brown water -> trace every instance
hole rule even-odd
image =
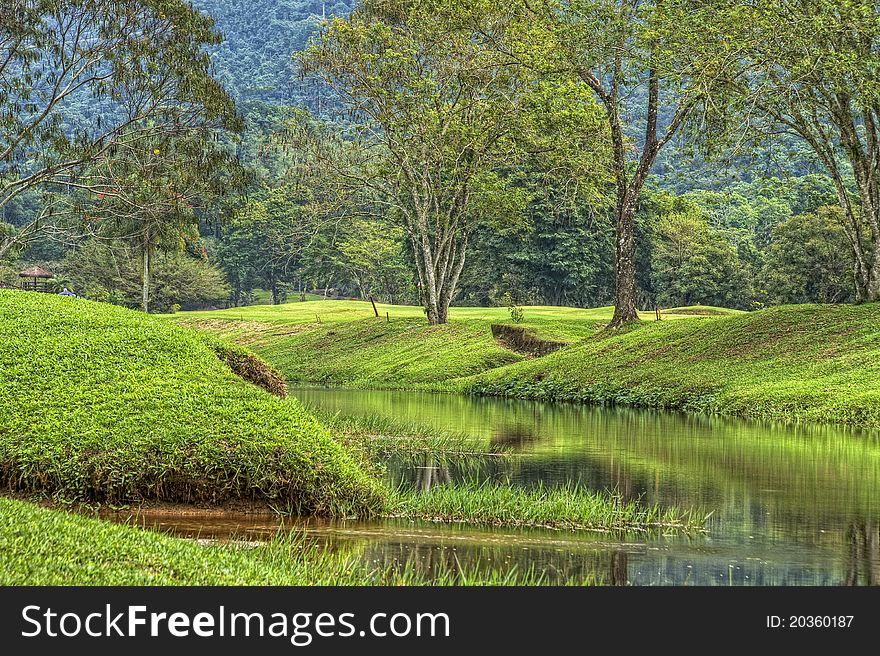
[[[801,426],[649,411],[416,393],[303,388],[292,392],[308,406],[349,416],[377,415],[470,434],[489,452],[503,445],[515,457],[455,458],[442,461],[388,455],[386,463],[391,482],[423,487],[439,480],[490,479],[521,486],[575,483],[596,490],[616,489],[627,498],[711,510],[706,536],[627,535],[541,530],[493,529],[398,521],[362,522],[303,521],[297,524],[317,539],[378,566],[409,560],[427,570],[440,561],[533,567],[555,581],[591,574],[608,583],[642,585],[880,585],[880,433],[817,425]],[[150,517],[146,520],[178,534],[204,538],[243,535],[262,540],[277,531],[276,519],[229,515],[221,518]]]

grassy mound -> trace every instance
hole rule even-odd
[[[475,393],[520,397],[623,404],[736,414],[755,417],[847,422],[880,426],[880,303],[855,306],[811,305],[777,307],[747,314],[644,323],[622,332],[606,331],[540,359],[519,363],[458,382],[457,388]]]
[[[50,295],[0,290],[0,485],[11,491],[54,493],[72,499],[117,503],[141,499],[218,503],[238,499],[255,500],[303,512],[328,513],[366,513],[381,506],[384,498],[379,486],[298,402],[280,399],[239,378],[219,358],[208,339],[161,319],[103,304]]]
[[[518,361],[524,357],[498,346],[486,327],[465,322],[432,327],[417,319],[395,319],[390,322],[375,318],[335,324],[327,323],[310,325],[297,329],[250,325],[245,331],[238,322],[188,321],[185,325],[208,330],[231,339],[240,340],[278,368],[289,381],[368,387],[403,387],[432,384],[438,381],[470,375]]]
[[[432,573],[422,572],[412,562],[382,570],[358,560],[357,554],[325,551],[297,536],[284,536],[264,545],[205,544],[62,512],[44,509],[23,502],[0,498],[0,585],[388,585],[533,585],[547,582],[539,571],[514,571],[508,566],[458,568],[436,562]],[[587,584],[588,580],[574,580],[574,584]]]
[[[441,326],[427,326],[421,307],[378,305],[380,317],[375,317],[371,304],[357,301],[292,302],[277,306],[253,306],[217,311],[183,313],[172,317],[175,321],[243,344],[276,366],[289,381],[360,387],[393,388],[431,387],[440,382],[471,375],[520,361],[532,353],[518,353],[493,339],[493,328],[511,324],[510,330],[528,333],[535,344],[570,342],[594,335],[599,327],[611,319],[613,308],[582,309],[557,307],[524,307],[524,321],[513,325],[507,308],[451,308],[449,324]]]

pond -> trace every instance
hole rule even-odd
[[[423,487],[442,481],[489,479],[520,486],[576,484],[597,490],[616,490],[626,498],[711,511],[705,536],[624,534],[489,528],[397,521],[301,521],[307,532],[337,549],[347,550],[377,567],[408,561],[428,571],[439,562],[508,565],[545,572],[551,582],[591,576],[604,583],[642,585],[880,585],[880,433],[825,425],[795,425],[653,411],[408,392],[334,389],[292,389],[306,406],[347,416],[376,415],[472,435],[489,453],[501,450],[511,455],[444,459],[388,456],[387,475],[393,483]],[[151,521],[177,534],[206,537],[244,534],[256,537],[271,535],[277,527],[273,520],[242,518],[157,517]]]

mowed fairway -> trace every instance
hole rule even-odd
[[[544,357],[486,373],[460,383],[462,388],[472,393],[532,398],[668,408],[766,418],[840,422],[880,427],[880,303],[857,305],[794,305],[723,317],[708,317],[693,321],[665,321],[641,324],[626,332],[604,332]]]
[[[321,301],[178,315],[176,321],[227,337],[253,348],[293,382],[384,388],[418,388],[523,398],[621,404],[770,418],[845,422],[880,426],[880,304],[783,306],[747,313],[700,305],[664,311],[659,323],[652,312],[642,314],[643,321],[622,331],[603,330],[612,315],[612,308],[523,307],[524,321],[514,324],[506,308],[452,308],[448,325],[428,327],[419,307],[379,306],[380,318],[375,317],[370,303],[351,301]],[[516,325],[539,339],[562,342],[568,345],[541,358],[518,352],[492,336],[492,324]]]

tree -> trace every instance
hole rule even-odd
[[[82,173],[69,186],[77,192],[70,199],[85,219],[86,229],[96,238],[126,240],[140,251],[142,263],[142,287],[141,310],[149,312],[151,261],[158,246],[177,251],[182,250],[187,232],[198,230],[200,209],[204,210],[225,194],[242,186],[246,175],[232,155],[223,148],[211,143],[210,134],[202,128],[192,128],[187,133],[158,138],[148,145],[139,141],[117,146],[113,154],[103,157]]]
[[[637,320],[635,217],[641,192],[659,153],[712,95],[714,78],[730,63],[703,51],[695,58],[690,47],[691,40],[698,38],[704,26],[700,21],[679,16],[671,21],[663,1],[621,0],[526,0],[516,5],[525,23],[523,46],[507,51],[514,57],[539,71],[566,71],[576,76],[593,92],[605,110],[605,129],[612,148],[615,197],[615,312],[610,326],[617,327]],[[643,100],[638,112],[633,111],[631,98],[640,93]],[[641,135],[637,133],[636,122],[642,122]]]
[[[747,276],[740,266],[736,250],[730,242],[709,226],[706,216],[692,205],[679,206],[660,217],[656,227],[652,264],[652,281],[656,292],[658,305],[665,307],[673,307],[699,304],[731,307],[746,305],[743,301],[750,286]]]
[[[406,288],[412,284],[407,272],[403,249],[404,237],[402,228],[383,226],[380,222],[362,219],[345,226],[348,233],[337,244],[339,267],[354,280],[362,299],[367,299],[375,295],[393,304],[406,294]]]
[[[318,217],[310,211],[311,193],[300,184],[291,182],[277,187],[262,187],[253,192],[245,205],[237,210],[221,228],[218,246],[218,261],[227,274],[233,286],[233,300],[238,305],[259,285],[270,291],[273,304],[280,304],[284,296],[282,285],[289,283],[302,267],[303,253],[309,248],[321,227]]]
[[[469,236],[488,208],[513,218],[520,216],[527,200],[526,194],[511,187],[505,172],[521,158],[524,100],[533,84],[494,44],[506,41],[507,17],[486,0],[470,3],[442,0],[428,2],[367,0],[346,19],[329,20],[317,41],[300,58],[305,72],[320,76],[334,91],[354,122],[348,126],[347,138],[361,144],[352,166],[338,172],[341,181],[369,192],[369,200],[357,205],[397,220],[405,232],[414,256],[426,316],[431,324],[446,323],[450,304],[456,296],[466,259]]]
[[[841,224],[852,250],[857,301],[880,301],[880,169],[880,83],[877,76],[880,59],[880,11],[875,3],[864,0],[817,0],[810,2],[791,0],[765,1],[752,3],[724,2],[685,2],[684,11],[709,11],[725,38],[706,39],[702,45],[708,50],[734,52],[743,73],[729,84],[728,102],[719,106],[748,131],[762,134],[787,133],[803,140],[830,175],[841,211]]]
[[[762,276],[770,301],[776,303],[837,303],[850,301],[854,298],[853,269],[853,257],[843,225],[840,208],[836,206],[826,206],[815,212],[792,217],[774,228]]]
[[[209,73],[209,61],[203,47],[219,42],[211,20],[183,0],[9,0],[0,11],[0,208],[29,189],[74,183],[79,172],[121,149],[135,150],[196,127],[237,130],[240,126],[232,100]],[[33,236],[44,221],[20,229],[20,236]]]
[[[596,307],[610,304],[613,292],[613,229],[608,220],[606,206],[572,191],[569,178],[555,180],[542,171],[536,162],[533,170],[524,171],[524,182],[528,184],[530,200],[523,220],[512,224],[486,224],[475,229],[471,244],[475,255],[463,281],[462,299],[469,304],[484,305],[499,305],[505,292],[520,304]]]
[[[74,248],[58,266],[59,272],[73,291],[87,298],[129,307],[137,307],[141,304],[142,284],[141,255],[138,249],[122,241],[91,239]],[[174,306],[197,307],[201,305],[221,302],[228,298],[229,288],[222,272],[203,258],[176,251],[170,251],[154,258],[150,287],[150,298],[154,308],[166,312],[174,310]]]

